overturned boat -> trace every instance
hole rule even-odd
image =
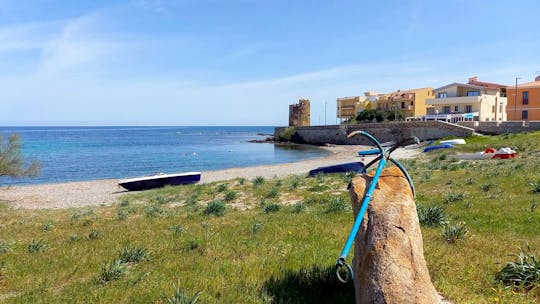
[[[333,165],[329,166],[319,167],[310,171],[309,172],[309,176],[314,176],[318,174],[322,174],[343,173],[352,172],[361,173],[365,173],[365,165],[361,162],[353,162],[349,163],[346,163],[337,165]]]
[[[145,190],[167,186],[190,184],[196,183],[200,181],[201,176],[201,172],[186,172],[188,173],[170,174],[164,174],[162,173],[151,176],[135,178],[128,179],[122,180],[119,183],[120,186],[130,191],[136,191]]]

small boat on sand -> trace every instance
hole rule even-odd
[[[503,159],[507,159],[516,157],[517,153],[513,150],[509,148],[501,148],[500,150],[496,150],[492,148],[488,148],[481,152],[459,154],[455,156],[459,159],[466,160],[478,160],[495,158]]]
[[[455,145],[458,144],[462,145],[467,143],[466,142],[465,139],[461,139],[460,138],[456,139],[444,140],[440,141],[441,144],[451,144]]]
[[[310,171],[309,172],[309,176],[314,176],[321,173],[322,174],[339,173],[356,172],[365,173],[365,168],[363,163],[361,162],[353,162],[351,163],[347,163],[336,165],[329,166],[319,167]]]
[[[423,149],[423,152],[428,152],[441,149],[446,149],[453,148],[455,147],[451,144],[446,143],[444,144],[435,145],[431,146],[427,146],[427,147]]]
[[[172,174],[164,174],[162,173],[151,176],[135,178],[128,179],[119,181],[119,185],[122,187],[130,191],[136,191],[145,190],[162,187],[170,185],[179,185],[196,183],[200,180],[201,176],[201,172],[186,172],[188,173]]]

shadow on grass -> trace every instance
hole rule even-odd
[[[272,303],[354,303],[354,287],[351,281],[345,284],[338,281],[333,266],[322,268],[316,265],[309,268],[303,268],[295,271],[289,270],[282,270],[278,277],[272,277],[263,284],[264,291],[272,298]]]

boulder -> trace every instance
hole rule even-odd
[[[412,191],[403,173],[396,167],[391,167],[383,170],[369,206],[355,240],[353,264],[355,293],[356,303],[371,303],[404,304],[408,303],[423,304],[443,303],[435,289],[431,281],[428,269],[424,258],[422,237]],[[360,208],[364,195],[372,179],[372,175],[363,174],[353,178],[350,189],[354,213],[356,217]]]

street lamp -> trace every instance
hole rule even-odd
[[[514,120],[517,120],[517,103],[518,85],[518,79],[522,79],[520,77],[516,77],[515,80],[515,86],[514,109]]]

